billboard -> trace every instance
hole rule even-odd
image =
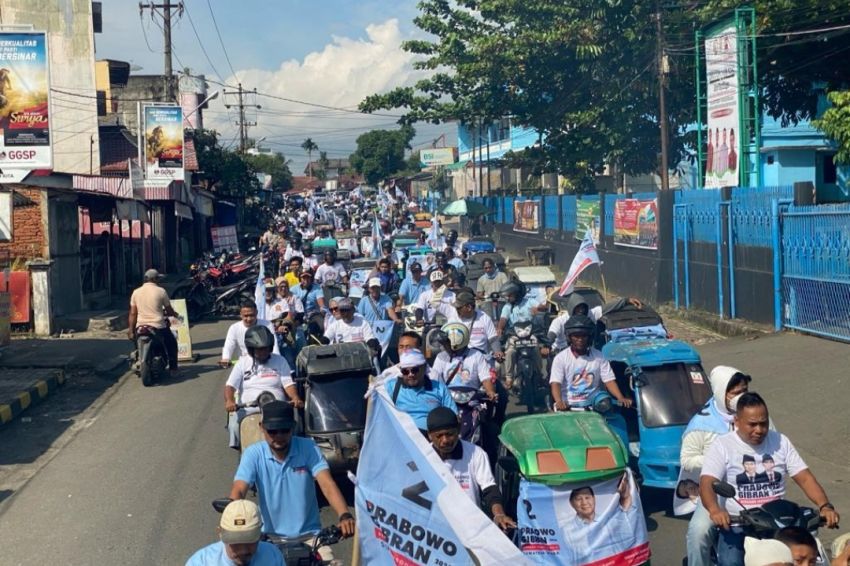
[[[0,32],[0,169],[52,169],[52,152],[50,130],[49,92],[50,86],[46,34],[42,32]]]
[[[540,201],[531,200],[523,201],[514,200],[513,204],[514,210],[514,231],[517,232],[536,234],[540,232],[541,223],[540,220]]]
[[[591,232],[594,244],[598,244],[600,235],[600,204],[598,200],[576,200],[576,226],[574,236],[579,241],[583,240],[588,230]]]
[[[175,105],[142,105],[142,113],[144,142],[142,148],[145,167],[145,177],[149,180],[184,180],[184,168],[183,153],[184,137],[182,111],[180,107]]]
[[[441,148],[425,149],[420,151],[420,161],[426,166],[449,165],[455,163],[455,156],[456,148],[452,147],[448,147],[446,148]]]
[[[617,245],[656,250],[658,246],[658,213],[656,200],[623,199],[615,202],[614,227],[614,243]]]
[[[707,77],[706,87],[707,107],[707,142],[705,152],[706,160],[704,182],[705,187],[737,186],[739,182],[739,163],[741,151],[740,112],[738,62],[738,36],[734,22],[730,21],[707,35],[705,42],[705,61]]]

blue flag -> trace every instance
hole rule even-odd
[[[395,326],[395,322],[391,320],[379,320],[372,323],[372,330],[382,349],[381,355],[384,355],[391,341]]]
[[[459,566],[510,564],[514,566],[526,566],[530,563],[513,544],[464,492],[452,474],[417,428],[410,416],[396,410],[383,384],[371,389],[371,406],[357,472],[355,498],[357,523],[363,563],[372,566],[407,566],[448,564]]]

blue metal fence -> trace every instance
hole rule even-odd
[[[605,236],[614,236],[614,230],[615,204],[617,200],[625,199],[627,195],[621,194],[606,194],[605,199],[604,220],[602,218]]]
[[[556,230],[560,229],[560,224],[558,215],[559,211],[558,200],[560,196],[554,195],[548,195],[543,197],[542,202],[543,228],[549,230]]]
[[[782,277],[782,318],[784,326],[795,329],[850,342],[850,204],[795,207],[781,213]]]
[[[504,208],[503,221],[504,224],[513,225],[514,223],[514,216],[513,203],[515,199],[514,197],[503,197],[503,204]]]

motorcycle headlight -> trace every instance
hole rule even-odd
[[[523,327],[516,327],[515,332],[517,337],[523,339],[531,337],[532,330],[531,326],[525,326]]]
[[[472,399],[474,395],[474,391],[464,391],[462,390],[450,389],[450,393],[455,403],[460,404],[468,404]]]
[[[603,414],[605,414],[611,411],[613,406],[613,400],[610,395],[603,392],[598,392],[591,400],[591,405],[594,411]]]

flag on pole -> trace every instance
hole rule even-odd
[[[257,308],[257,316],[258,320],[266,320],[265,306],[266,304],[265,297],[265,286],[264,277],[265,273],[263,256],[261,252],[260,258],[259,269],[255,291],[255,297],[254,297]]]
[[[437,251],[443,251],[444,247],[445,247],[444,240],[440,234],[439,222],[436,213],[434,213],[431,222],[431,226],[427,240],[430,247]]]
[[[376,214],[374,219],[372,233],[372,243],[371,254],[370,254],[372,258],[379,258],[381,254],[381,235],[378,218]]]
[[[574,258],[567,274],[559,290],[559,296],[564,296],[571,292],[575,282],[586,267],[592,264],[601,264],[593,239],[592,232],[588,229]]]

